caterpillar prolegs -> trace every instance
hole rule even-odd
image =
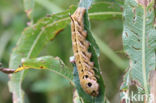
[[[99,85],[95,76],[95,73],[93,69],[94,67],[94,63],[92,62],[91,61],[92,54],[89,52],[88,51],[90,44],[86,39],[87,35],[87,33],[84,29],[84,24],[83,19],[86,9],[81,7],[80,7],[73,13],[75,14],[71,15],[71,25],[72,39],[73,53],[74,51],[75,62],[78,70],[80,82],[81,86],[85,92],[92,96],[98,96],[99,92]]]

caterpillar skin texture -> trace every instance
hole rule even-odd
[[[71,23],[72,39],[73,53],[74,51],[75,62],[78,69],[79,77],[81,86],[85,92],[94,97],[98,96],[99,92],[99,85],[95,76],[95,73],[93,69],[94,67],[94,63],[90,61],[92,54],[88,52],[88,47],[89,49],[90,43],[86,40],[87,34],[87,33],[84,29],[83,17],[85,13],[86,9],[81,7],[80,9],[80,7],[73,13],[75,14],[71,15]]]

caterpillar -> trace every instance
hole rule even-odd
[[[86,9],[81,7],[78,7],[74,13],[75,14],[71,15],[71,26],[72,40],[72,44],[75,60],[75,61],[78,71],[80,82],[80,84],[84,91],[88,94],[95,97],[98,96],[99,92],[99,85],[95,76],[94,68],[94,64],[91,60],[92,54],[88,51],[90,44],[86,39],[87,35],[87,31],[84,30],[84,23],[83,19]]]

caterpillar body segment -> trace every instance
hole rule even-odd
[[[80,82],[81,86],[86,93],[90,95],[95,97],[98,96],[99,92],[99,85],[95,76],[94,67],[94,62],[91,61],[92,54],[88,51],[90,44],[86,39],[87,35],[87,31],[85,31],[84,26],[83,18],[86,10],[85,8],[80,7],[73,13],[75,14],[71,15],[71,25],[72,39],[73,53],[74,51],[75,62],[78,70]]]

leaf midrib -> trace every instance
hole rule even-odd
[[[143,25],[142,30],[143,28],[142,41],[142,66],[143,76],[144,82],[145,94],[148,95],[148,88],[147,84],[146,71],[146,65],[145,58],[146,60],[145,55],[145,40],[146,26],[146,8],[144,5],[143,10],[144,10],[143,17]]]

